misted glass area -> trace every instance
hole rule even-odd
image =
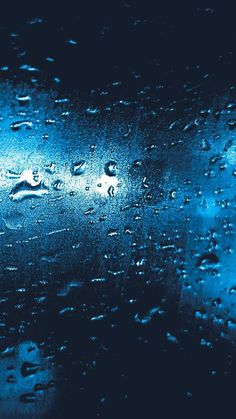
[[[0,418],[49,418],[92,419],[193,417],[194,412],[205,417],[208,408],[213,416],[223,408],[227,415],[234,403],[236,368],[235,184],[236,180],[235,27],[233,7],[204,4],[198,1],[183,5],[159,1],[146,4],[128,0],[111,4],[105,1],[53,7],[19,5],[0,16],[0,314]]]

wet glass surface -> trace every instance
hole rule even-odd
[[[183,5],[159,2],[144,4],[130,1],[113,4],[103,2],[51,7],[19,5],[4,11],[0,19],[0,142],[0,418],[161,418],[177,416],[192,417],[193,412],[204,416],[209,408],[212,415],[223,408],[226,413],[234,404],[236,316],[235,242],[236,120],[235,89],[235,29],[233,8],[199,2]]]

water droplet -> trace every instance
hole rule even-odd
[[[56,171],[56,164],[52,162],[50,164],[46,165],[45,169],[46,171],[47,172],[51,174],[54,174]]]
[[[30,171],[32,170],[26,170],[21,176],[19,183],[14,187],[9,195],[9,198],[13,201],[20,202],[27,198],[39,198],[49,193],[48,189],[43,182],[40,175],[36,172]]]
[[[108,189],[108,194],[110,197],[114,197],[115,195],[115,189],[113,185],[111,185]]]
[[[236,119],[229,119],[227,123],[230,130],[234,130],[236,127]]]
[[[63,181],[59,179],[57,179],[53,184],[53,188],[57,191],[61,191],[63,188]]]
[[[24,223],[25,219],[24,215],[17,211],[13,212],[11,212],[3,218],[3,220],[5,224],[6,227],[11,230],[17,230],[22,228]]]
[[[200,149],[203,151],[208,151],[210,150],[210,146],[209,142],[205,139],[203,138],[201,141],[200,145]]]
[[[28,104],[31,100],[31,99],[30,95],[24,94],[18,94],[16,95],[16,99],[21,105],[25,105]]]
[[[110,230],[109,228],[107,235],[110,237],[118,236],[119,234],[118,230],[116,229],[111,228]]]
[[[22,394],[20,397],[20,401],[24,403],[34,403],[36,400],[36,395],[33,393],[24,393],[26,394]]]
[[[219,260],[216,254],[212,253],[206,253],[199,257],[199,258],[196,264],[196,267],[203,271],[206,271],[213,268],[218,266]]]
[[[104,167],[105,173],[107,176],[116,176],[117,174],[118,169],[117,167],[117,163],[114,161],[108,161],[105,165]]]
[[[159,310],[159,308],[157,307],[153,307],[155,308],[150,309],[146,315],[144,316],[140,316],[140,314],[136,314],[134,318],[135,322],[141,324],[145,324],[150,323],[155,314],[157,314]]]
[[[24,362],[21,367],[21,373],[23,377],[27,377],[27,376],[35,374],[39,369],[39,366],[40,365],[29,362]]]
[[[86,161],[84,160],[80,160],[82,161],[79,161],[73,164],[72,173],[77,176],[77,175],[81,175],[85,172],[86,166]]]
[[[33,125],[32,121],[26,120],[22,121],[17,121],[11,124],[10,126],[13,131],[17,131],[21,129],[21,128],[32,129]]]

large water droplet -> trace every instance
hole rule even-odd
[[[6,227],[11,230],[17,230],[22,228],[24,223],[25,219],[24,215],[17,211],[13,211],[15,212],[11,212],[4,217],[3,220],[5,224]]]
[[[10,199],[13,201],[19,202],[22,201],[27,198],[38,198],[43,196],[48,193],[48,189],[43,182],[41,176],[37,173],[39,172],[34,172],[30,170],[26,170],[21,176],[19,183],[14,187],[9,195]]]

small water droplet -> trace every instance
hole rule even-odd
[[[72,173],[77,176],[77,175],[81,175],[85,172],[86,166],[86,162],[85,160],[81,160],[73,164]]]
[[[33,393],[25,393],[20,396],[20,401],[24,403],[34,403],[36,400],[36,395]]]
[[[108,161],[105,165],[104,167],[105,173],[107,176],[116,176],[117,174],[118,169],[117,167],[117,163],[114,161]]]
[[[39,366],[40,365],[29,362],[24,362],[21,367],[21,373],[23,377],[27,377],[27,376],[35,374],[39,369]]]
[[[199,258],[196,264],[196,267],[203,271],[205,271],[213,268],[218,266],[219,260],[216,254],[212,253],[206,253],[199,257]]]
[[[18,94],[16,95],[16,99],[21,105],[25,105],[28,104],[31,100],[31,99],[30,95],[26,94]]]
[[[32,121],[26,120],[22,121],[17,121],[11,124],[10,126],[13,131],[17,131],[21,129],[21,128],[32,129],[33,125]]]

